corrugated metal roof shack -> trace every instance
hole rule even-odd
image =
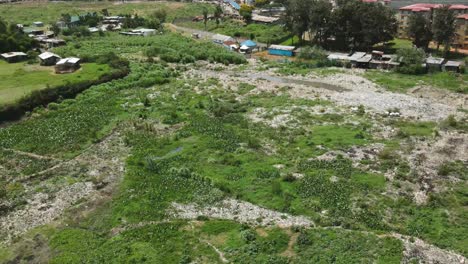
[[[268,54],[272,55],[283,56],[293,57],[295,47],[293,46],[272,45],[271,45],[268,49]]]

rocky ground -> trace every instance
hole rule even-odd
[[[38,226],[50,223],[59,218],[71,207],[86,200],[102,199],[102,196],[112,192],[113,188],[120,182],[124,174],[124,162],[128,154],[128,150],[122,141],[120,132],[115,131],[100,142],[87,149],[81,154],[72,159],[61,162],[38,173],[20,179],[26,191],[23,195],[27,198],[24,205],[13,209],[0,217],[0,243],[8,243],[17,237]],[[62,181],[56,177],[63,175],[69,175],[68,181]],[[40,179],[40,184],[37,183],[36,179]]]

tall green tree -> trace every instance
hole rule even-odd
[[[314,4],[314,0],[288,0],[286,3],[286,11],[283,17],[286,27],[295,35],[299,36],[301,42],[303,41],[304,33],[308,31],[310,23],[309,7]]]
[[[29,37],[25,34],[13,23],[8,23],[0,18],[0,53],[15,51],[21,51],[26,52],[33,48],[38,46],[38,43],[33,39]]]
[[[309,35],[313,38],[310,40],[314,43],[321,44],[323,45],[326,41],[330,34],[330,25],[333,5],[327,0],[314,0],[313,5],[309,6],[308,14],[309,16],[309,23],[308,27]]]
[[[205,31],[207,28],[208,14],[208,10],[205,6],[202,11],[204,23]]]
[[[247,23],[250,23],[252,19],[252,16],[253,6],[248,5],[244,4],[242,4],[239,12],[240,14],[244,19]]]
[[[432,28],[434,39],[437,43],[438,49],[440,44],[444,44],[444,51],[446,57],[450,50],[450,45],[455,35],[456,26],[455,25],[456,18],[453,10],[451,10],[449,5],[445,5],[435,10],[432,24]]]
[[[429,44],[432,39],[432,26],[430,20],[426,18],[426,16],[420,13],[415,13],[417,14],[412,14],[409,18],[409,22],[407,31],[408,35],[414,41],[412,41],[415,46],[419,48],[424,48],[422,49],[427,50]]]
[[[222,17],[223,13],[223,11],[220,5],[217,5],[214,12],[214,16],[216,21],[217,26],[219,26],[221,17]]]
[[[357,50],[370,50],[376,44],[392,40],[396,34],[397,28],[397,22],[393,10],[387,7],[374,3],[366,3],[358,0],[341,1],[338,7],[334,10],[332,16],[331,29],[336,39],[339,48]]]

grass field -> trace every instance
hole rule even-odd
[[[227,35],[234,36],[238,34],[243,38],[250,39],[252,34],[254,36],[254,40],[264,43],[273,43],[278,44],[282,41],[288,37],[289,33],[285,28],[279,25],[273,25],[251,24],[246,25],[238,21],[231,20],[221,21],[218,26],[215,21],[208,21],[206,29],[208,31]],[[181,22],[176,24],[184,27],[193,28],[201,30],[205,30],[205,27],[203,21],[199,22],[194,22],[188,21],[186,22]],[[203,15],[201,13],[197,15]]]
[[[444,72],[432,73],[417,75],[402,74],[394,72],[385,72],[374,70],[370,70],[365,73],[365,76],[376,83],[391,91],[403,92],[418,85],[429,85],[437,88],[444,89],[461,93],[468,94],[468,73],[462,74],[456,74],[448,72]]]
[[[82,68],[73,73],[67,74],[55,74],[54,67],[39,66],[38,64],[16,63],[10,64],[0,60],[0,79],[2,79],[0,86],[0,104],[14,103],[17,100],[33,91],[68,83],[80,82],[80,81],[97,79],[102,75],[110,71],[110,66],[92,63],[82,64]]]
[[[161,3],[159,2],[126,3],[118,2],[86,2],[73,1],[69,2],[35,2],[16,4],[2,4],[0,7],[0,16],[8,21],[18,23],[30,24],[34,21],[41,21],[47,24],[51,24],[57,21],[63,13],[68,13],[71,15],[77,15],[89,12],[100,12],[106,8],[111,15],[129,14],[133,15],[136,14],[145,16],[150,14],[156,10],[162,8],[166,9],[168,15],[167,20],[171,21],[176,18],[197,16],[201,14],[203,5],[197,4],[170,2]],[[213,5],[205,5],[212,10]]]
[[[353,106],[337,103],[331,98],[305,93],[290,93],[310,90],[298,84],[251,80],[248,76],[253,73],[289,75],[315,73],[321,77],[337,73],[356,73],[336,68],[318,68],[314,65],[263,62],[247,63],[244,58],[217,45],[167,32],[161,35],[146,37],[128,37],[112,33],[74,39],[74,43],[54,49],[59,55],[91,57],[114,50],[130,61],[130,72],[126,77],[92,86],[71,99],[62,100],[34,109],[28,117],[0,128],[0,242],[18,226],[2,224],[25,220],[25,232],[13,237],[12,244],[0,244],[0,263],[227,263],[239,263],[280,264],[325,263],[422,263],[423,253],[410,251],[394,234],[423,239],[427,243],[468,256],[468,214],[466,208],[468,193],[466,163],[447,145],[439,152],[430,152],[450,134],[462,136],[466,131],[459,116],[452,128],[443,127],[445,121],[428,121],[382,115],[367,105]],[[2,85],[9,86],[5,94],[13,98],[14,87],[34,89],[34,84],[48,85],[96,77],[97,72],[109,70],[105,65],[85,64],[81,71],[67,75],[54,75],[51,70],[37,65],[0,63]],[[415,76],[369,70],[365,76],[393,91],[404,91],[422,82],[452,91],[463,89],[467,77],[443,73]],[[111,12],[128,12],[138,7],[139,12],[151,13],[153,7],[164,5],[175,9],[178,15],[200,12],[193,4],[170,3],[148,3],[130,4],[105,3],[50,3],[51,12],[58,16],[61,10],[112,7]],[[275,220],[268,214],[258,214],[259,209],[230,208],[217,217],[210,214],[225,200],[234,200],[241,204],[248,202],[278,216]],[[451,158],[439,168],[430,167],[430,172],[437,170],[433,180],[417,164],[426,162],[421,154]],[[38,20],[47,12],[25,9],[39,4],[6,5],[15,16],[29,19],[22,11]],[[413,196],[426,183],[437,187],[439,191],[428,191],[427,203],[417,204]],[[186,218],[174,212],[174,204],[193,207],[194,215]],[[312,223],[305,228],[295,222],[287,227],[280,224],[300,215]],[[56,216],[49,222],[41,216],[31,218],[28,209]],[[242,220],[244,211],[253,216],[249,223]],[[69,196],[77,198],[66,207]]]

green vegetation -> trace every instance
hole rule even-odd
[[[227,20],[218,24],[214,21],[207,21],[207,30],[213,32],[227,35],[237,37],[248,39],[252,38],[256,41],[264,43],[274,43],[278,44],[282,42],[287,39],[289,34],[287,30],[283,27],[279,25],[248,24],[246,25],[240,22],[233,20]],[[203,22],[178,22],[177,25],[192,28],[203,30],[205,29]]]
[[[202,7],[213,8],[211,5],[205,5],[173,2],[165,3],[150,2],[144,3],[131,3],[115,4],[111,2],[61,2],[52,4],[31,2],[32,3],[22,3],[21,5],[13,4],[2,4],[0,11],[0,16],[10,22],[30,24],[34,21],[41,21],[47,24],[54,24],[60,18],[62,14],[67,13],[71,15],[78,15],[90,12],[100,12],[106,8],[109,15],[137,14],[140,16],[147,16],[151,14],[157,9],[163,8],[168,11],[167,17],[167,21],[172,21],[177,18],[193,17],[201,13]]]
[[[29,95],[33,91],[43,89],[49,87],[71,83],[75,83],[88,80],[94,80],[99,79],[99,77],[110,72],[111,70],[109,66],[105,64],[89,63],[83,63],[81,69],[73,73],[67,74],[55,74],[53,67],[40,66],[36,64],[18,63],[10,64],[0,60],[0,77],[2,81],[0,88],[0,105],[5,104],[13,103],[22,97]]]
[[[70,196],[83,194],[68,207],[53,225],[39,225],[0,250],[0,262],[86,263],[224,263],[226,258],[230,263],[400,263],[408,260],[401,241],[394,234],[422,239],[431,244],[466,256],[468,247],[466,198],[468,194],[466,164],[457,156],[428,169],[437,173],[432,180],[416,165],[419,142],[432,149],[434,142],[445,133],[461,135],[466,132],[466,120],[458,115],[436,122],[382,116],[361,105],[355,110],[312,95],[294,94],[300,90],[287,83],[268,86],[261,80],[252,82],[241,74],[253,74],[256,69],[287,74],[306,74],[312,72],[322,75],[339,73],[343,69],[325,68],[323,49],[305,49],[303,61],[287,64],[273,62],[248,64],[244,58],[221,47],[168,32],[152,37],[127,37],[110,32],[99,36],[76,38],[74,42],[52,50],[63,56],[78,56],[86,62],[81,70],[73,74],[56,76],[39,67],[25,64],[0,64],[5,77],[24,82],[21,87],[36,84],[62,85],[121,69],[129,74],[90,87],[78,94],[36,107],[25,119],[0,127],[0,217],[20,209],[27,210],[31,200],[38,199],[39,206],[73,192]],[[420,83],[465,93],[466,76],[444,73],[416,76],[368,71],[365,76],[393,91],[404,91]],[[228,199],[274,211],[275,217],[248,210],[255,217],[249,220],[241,219],[243,206],[227,211],[222,219],[211,213]],[[90,3],[90,8],[107,7],[113,12],[136,6],[131,4]],[[426,203],[416,204],[415,192],[428,194]],[[166,3],[181,11],[196,4]],[[298,215],[307,221],[282,225]],[[47,8],[65,8],[72,3],[56,3]],[[143,9],[161,5],[154,3],[141,3]],[[177,207],[189,208],[187,215],[181,215]],[[4,9],[16,12],[17,5],[6,5]],[[69,78],[55,81],[42,76]],[[32,16],[42,16],[36,11],[27,11]],[[86,192],[91,192],[94,199],[87,199]],[[77,3],[80,13],[85,4]],[[382,135],[388,129],[396,132]],[[91,186],[82,191],[78,186]],[[115,50],[119,57],[108,50]]]
[[[429,85],[437,88],[444,89],[461,93],[468,94],[468,74],[456,74],[448,72],[442,72],[419,75],[411,75],[392,72],[383,72],[374,70],[366,72],[365,77],[391,91],[403,92],[418,85]]]

